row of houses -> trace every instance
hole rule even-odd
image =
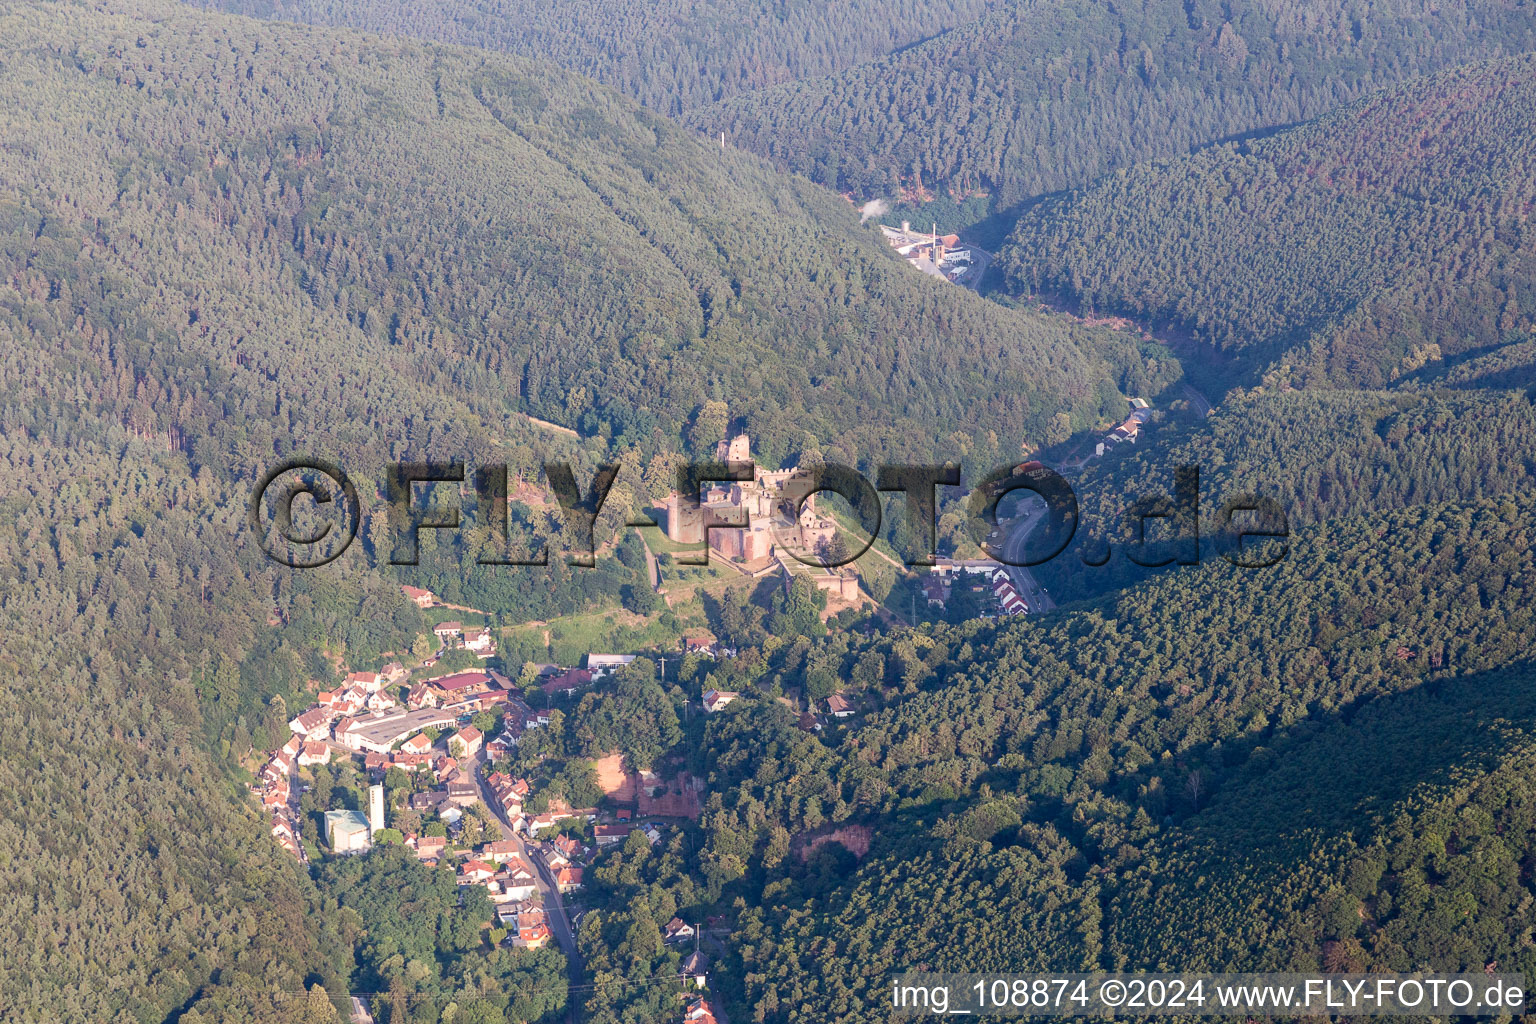
[[[1005,615],[1010,616],[1027,613],[1028,607],[1018,593],[1011,580],[1006,573],[1000,573],[994,577],[992,588],[994,596]]]
[[[514,840],[501,840],[483,846],[477,856],[460,864],[457,871],[458,885],[481,885],[487,889],[494,903],[520,902],[534,895],[537,889],[534,867],[520,851]]]
[[[299,840],[299,822],[292,805],[292,776],[294,769],[305,752],[305,744],[295,735],[265,763],[257,779],[256,788],[264,809],[271,817],[271,834],[282,848],[301,862],[307,862],[308,858]]]
[[[940,558],[921,582],[924,597],[930,607],[945,608],[952,596],[955,587],[968,586],[976,592],[989,585],[993,596],[1003,614],[1010,616],[1029,612],[1027,604],[1018,593],[1007,572],[1001,564],[989,559],[975,559],[959,560]]]

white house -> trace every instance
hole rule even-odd
[[[703,694],[703,703],[706,711],[710,713],[720,711],[738,698],[740,693],[732,691],[720,691],[712,689]]]
[[[594,679],[603,677],[611,674],[619,668],[636,660],[636,655],[624,655],[588,653],[586,669],[591,672]]]

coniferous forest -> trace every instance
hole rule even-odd
[[[0,1022],[332,1024],[364,1006],[379,1024],[671,1024],[695,993],[732,1024],[859,1024],[893,1019],[888,981],[904,971],[1536,972],[1536,264],[1529,232],[1536,133],[1536,18],[1528,4],[978,3],[706,4],[0,0],[0,896]],[[741,432],[762,467],[960,462],[965,480],[1038,459],[1066,475],[1078,499],[1073,542],[1034,573],[1052,603],[1008,616],[982,595],[927,609],[926,572],[874,548],[856,600],[835,603],[817,574],[723,567],[680,576],[675,545],[634,518],[663,503],[681,466]],[[449,673],[495,672],[528,708],[527,718],[477,710],[419,735],[458,756],[443,770],[369,769],[339,745],[295,774],[296,857],[274,841],[259,775],[322,693],[397,664],[400,697]],[[361,495],[357,543],[328,566],[297,571],[268,559],[247,520],[252,488],[270,466],[301,455],[345,465]],[[393,565],[386,466],[432,460],[508,466],[510,529],[555,551],[547,568],[487,565],[470,483],[420,491],[430,509],[468,509],[458,534],[423,529],[420,566]],[[568,923],[540,946],[463,869],[505,835],[486,799],[492,773],[528,782],[529,849],[587,845]],[[856,203],[977,198],[1002,246],[978,291],[909,267]],[[589,569],[560,558],[570,528],[544,466],[560,462],[582,483],[614,467]],[[1240,496],[1284,509],[1285,555],[1254,569],[1221,558],[1225,509]],[[385,786],[391,817],[365,855],[339,856],[324,812],[367,810],[370,780]],[[1199,467],[1198,507],[1141,532],[1137,500],[1175,492],[1177,466]],[[960,496],[939,495],[939,553],[977,556]],[[615,764],[683,811],[648,813],[609,782]],[[441,637],[454,616],[498,645],[485,660]],[[1095,453],[1134,399],[1149,403],[1134,437]],[[415,799],[474,783],[458,818]],[[606,677],[578,663],[603,652],[638,656]],[[694,951],[708,956],[704,989],[679,974]],[[914,535],[890,494],[891,539]]]

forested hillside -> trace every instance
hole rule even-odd
[[[372,507],[382,465],[393,457],[503,459],[531,479],[542,456],[571,459],[583,481],[603,457],[646,471],[645,457],[693,444],[692,414],[710,398],[755,430],[768,459],[824,448],[854,461],[931,448],[984,457],[1041,441],[1114,405],[1116,379],[1142,373],[1139,355],[1115,337],[1004,309],[911,272],[839,200],[699,141],[594,84],[511,59],[205,14],[179,5],[132,1],[102,4],[0,5],[0,397],[4,443],[0,525],[3,694],[1,889],[24,912],[7,917],[1,999],[8,1020],[292,1021],[315,981],[340,1000],[352,967],[350,948],[300,869],[276,848],[246,795],[248,757],[281,741],[289,714],[338,663],[374,664],[420,632],[421,614],[377,573],[376,522],[364,531],[363,549],[321,573],[274,573],[242,527],[253,480],[280,457],[319,453],[354,471]],[[430,997],[451,1002],[474,977],[447,974]],[[582,432],[576,439],[528,423],[527,412]]]
[[[1264,496],[1277,502],[1292,528],[1434,502],[1536,493],[1536,392],[1536,372],[1525,366],[1522,391],[1449,388],[1440,379],[1426,376],[1421,384],[1383,391],[1277,390],[1232,396],[1204,422],[1157,421],[1136,446],[1123,445],[1104,459],[1091,462],[1073,481],[1081,518],[1077,535],[1065,552],[1036,570],[1061,602],[1131,587],[1152,576],[1178,571],[1176,566],[1143,569],[1127,556],[1136,537],[1125,516],[1139,499],[1174,494],[1176,466],[1197,466],[1200,472],[1199,528],[1203,558],[1216,558],[1225,502],[1244,495]],[[1137,555],[1145,564],[1180,556],[1172,522],[1154,523],[1147,532],[1151,544]],[[1472,366],[1465,364],[1455,369],[1457,379]]]
[[[749,93],[688,114],[688,121],[832,186],[864,194],[889,194],[900,185],[992,193],[994,208],[1007,208],[1033,196],[1087,184],[1107,171],[1147,159],[1169,157],[1226,137],[1305,120],[1385,86],[1460,62],[1536,49],[1536,14],[1526,5],[1485,0],[1452,5],[1406,0],[1386,4],[1309,2],[1283,5],[1195,0],[1180,4],[1066,0],[1009,3],[932,40],[833,75]]]
[[[502,456],[527,469],[544,453],[594,457],[569,441],[552,442],[516,415],[527,408],[599,433],[623,420],[637,446],[676,436],[701,393],[765,395],[890,325],[908,342],[879,341],[881,357],[912,358],[924,388],[944,375],[918,351],[949,335],[1016,352],[1015,374],[1065,370],[1026,414],[1029,398],[1000,399],[1027,417],[1051,418],[1066,380],[1092,397],[1096,373],[1058,325],[999,312],[970,296],[923,282],[860,233],[850,212],[729,153],[724,158],[599,89],[568,80],[547,99],[533,87],[550,76],[513,63],[200,15],[173,5],[7,5],[0,9],[0,335],[3,429],[3,719],[0,886],[19,913],[7,916],[1,1001],[9,1021],[290,1021],[314,979],[339,998],[349,968],[302,872],[276,848],[249,804],[235,762],[285,733],[286,709],[308,701],[305,681],[329,675],[319,653],[369,659],[412,637],[421,620],[393,587],[351,563],[326,574],[274,575],[240,529],[251,482],[264,465],[297,450],[325,453],[369,476],[391,455]],[[779,452],[846,413],[845,383],[828,409],[791,418]],[[795,239],[795,271],[754,262]],[[847,366],[883,391],[897,382],[866,361]],[[707,331],[715,358],[689,354]]]
[[[1460,68],[1395,88],[1307,125],[1256,141],[1221,144],[1175,162],[1140,164],[1087,190],[1039,205],[1023,216],[999,261],[1013,290],[1063,293],[1086,306],[1167,322],[1236,359],[1229,373],[1247,383],[1278,359],[1270,383],[1378,386],[1436,362],[1528,335],[1536,305],[1536,248],[1527,219],[1536,177],[1536,59],[1524,56]]]
[[[1513,501],[1430,506],[1299,530],[1287,561],[1260,573],[1209,563],[1052,622],[957,626],[847,652],[846,661],[882,660],[874,691],[886,704],[830,750],[786,723],[777,748],[743,745],[744,715],[720,724],[714,755],[722,768],[752,748],[754,765],[708,821],[715,833],[705,868],[734,850],[748,893],[761,886],[767,909],[747,912],[737,978],[743,1006],[765,1021],[882,1020],[881,993],[888,973],[918,962],[937,970],[1305,968],[1481,968],[1474,955],[1509,966],[1528,962],[1526,932],[1506,916],[1528,886],[1506,870],[1483,882],[1478,860],[1520,861],[1532,797],[1520,774],[1536,712],[1530,701],[1530,498]],[[872,853],[845,884],[852,857],[772,868],[773,824],[789,827],[880,820]],[[1463,789],[1496,820],[1468,810],[1461,825],[1429,825],[1443,848],[1398,818],[1404,813],[1439,822],[1460,802],[1446,787]],[[1478,922],[1475,938],[1451,929],[1446,913]],[[1354,866],[1363,860],[1391,866],[1385,873]]]
[[[987,8],[986,0],[842,0],[829,3],[770,3],[765,0],[673,0],[664,4],[583,0],[543,3],[526,0],[451,0],[435,3],[377,0],[189,0],[198,6],[259,17],[356,28],[478,47],[548,60],[614,87],[658,111],[672,115],[740,93],[839,70],[926,39],[975,18]]]
[[[1123,343],[1032,314],[1012,312],[911,272],[835,196],[772,172],[751,156],[714,147],[584,80],[517,60],[270,24],[217,21],[184,8],[180,18],[197,27],[196,48],[158,64],[135,37],[25,57],[51,84],[28,93],[86,97],[123,122],[60,138],[62,125],[27,132],[37,161],[69,165],[54,184],[91,215],[111,201],[170,219],[180,196],[205,214],[178,226],[186,321],[173,326],[274,375],[296,358],[314,358],[312,395],[341,378],[322,368],[325,341],[268,350],[262,337],[276,329],[307,340],[318,328],[288,324],[253,332],[248,304],[190,271],[191,259],[242,267],[261,282],[268,316],[320,313],[359,337],[369,353],[365,380],[385,361],[412,379],[452,386],[478,415],[497,419],[514,410],[647,451],[679,448],[681,431],[706,398],[722,399],[760,438],[755,447],[770,461],[836,436],[852,462],[895,450],[952,448],[948,434],[962,432],[971,451],[1012,453],[1058,434],[1058,414],[1077,425],[1100,414],[1135,353],[1115,352],[1113,370],[1093,349]],[[260,56],[246,56],[245,37],[271,40]],[[170,102],[185,91],[200,98],[188,108]]]
[[[0,1],[0,893],[16,910],[1,923],[0,1017],[28,1024],[332,1024],[349,991],[373,991],[379,1024],[672,1024],[680,950],[661,941],[669,919],[713,920],[711,990],[737,1024],[865,1024],[895,969],[1246,968],[1535,970],[1531,921],[1536,618],[1536,400],[1526,219],[1535,61],[1510,57],[1374,97],[1311,126],[1126,173],[1032,212],[1008,261],[1012,280],[1179,322],[1254,370],[1295,354],[1195,425],[1160,410],[1136,447],[1097,464],[1080,480],[1085,535],[1105,534],[1129,494],[1166,489],[1173,463],[1200,464],[1211,510],[1234,490],[1274,495],[1292,518],[1289,556],[1261,571],[1216,561],[1103,586],[1063,573],[1058,613],[923,627],[853,608],[823,622],[826,599],[807,578],[748,580],[700,595],[698,616],[732,656],[641,659],[552,714],[503,757],[537,786],[528,806],[600,801],[591,760],[617,750],[632,769],[687,770],[704,783],[702,817],[605,847],[589,866],[574,958],[496,947],[489,903],[397,848],[304,869],[277,848],[249,795],[252,770],[323,683],[424,640],[424,615],[387,572],[379,470],[390,459],[506,460],[524,487],[510,507],[519,528],[550,524],[556,507],[531,497],[543,458],[624,468],[613,520],[731,430],[747,428],[762,461],[955,459],[977,472],[1125,414],[1124,395],[1170,392],[1182,369],[1165,347],[998,302],[914,273],[842,199],[548,62],[332,28],[260,22],[161,0]],[[811,134],[781,136],[823,178],[884,189],[906,112],[944,120],[943,165],[920,146],[896,173],[1025,196],[1236,131],[1305,116],[1428,66],[1530,44],[1528,6],[1424,7],[1409,0],[1391,9],[1012,7],[886,60],[897,82],[951,60],[916,92],[870,80],[850,94],[884,120],[821,110],[809,84],[761,94]],[[572,43],[578,55],[631,39],[613,81],[677,101],[773,79],[762,46],[792,74],[843,59],[816,36],[838,12],[744,6],[671,43],[626,7]],[[357,550],[312,573],[275,568],[245,527],[252,483],[280,458],[318,454],[352,470],[366,502]],[[417,581],[521,623],[633,599],[647,552],[627,536],[602,569],[499,572],[427,540]],[[861,55],[970,14],[962,4],[897,15],[861,6]],[[489,8],[448,8],[424,32],[509,47]],[[735,47],[735,64],[689,72],[685,57]],[[325,807],[334,776],[317,769],[303,809]],[[840,691],[851,717],[800,718]],[[699,713],[704,689],[738,693],[723,711]],[[555,35],[572,11],[529,13]],[[340,19],[341,7],[265,12]],[[858,152],[830,172],[831,140]]]

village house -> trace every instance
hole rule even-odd
[[[667,923],[663,930],[663,941],[667,943],[690,941],[695,938],[696,930],[693,926],[685,922],[681,918],[675,917]]]
[[[689,998],[685,1004],[683,1018],[684,1024],[717,1024],[717,1020],[712,1011],[708,1002],[702,997],[694,996]]]
[[[518,869],[514,872],[510,871],[503,877],[498,879],[502,892],[502,898],[517,901],[527,900],[535,896],[537,892],[537,885],[532,874],[524,869]]]
[[[434,790],[426,792],[413,794],[409,799],[409,805],[412,810],[424,813],[440,813],[445,809],[451,806],[447,793],[440,790]]]
[[[447,847],[447,837],[431,836],[419,836],[416,841],[416,856],[423,860],[436,860],[442,857]]]
[[[562,833],[554,838],[550,843],[555,852],[567,862],[580,858],[585,852],[579,841],[569,835]]]
[[[573,865],[566,865],[553,872],[558,890],[563,894],[580,890],[583,886],[583,868]]]
[[[432,607],[436,601],[435,595],[429,590],[406,585],[402,585],[401,589],[407,598],[415,603],[419,608],[424,609]]]
[[[632,830],[628,825],[597,825],[594,830],[594,839],[598,847],[613,845],[625,841]]]
[[[586,667],[592,680],[597,680],[605,677],[636,660],[636,655],[601,654],[589,653],[586,658],[587,663]]]
[[[456,806],[463,807],[471,806],[479,801],[479,795],[477,787],[471,782],[450,782],[447,787],[449,801]]]
[[[827,698],[828,713],[833,717],[841,719],[849,717],[854,713],[854,709],[849,700],[840,694],[835,693]]]
[[[331,717],[326,709],[317,707],[304,712],[289,722],[289,726],[293,733],[307,740],[321,740],[329,737]]]
[[[283,849],[295,857],[303,861],[304,857],[298,837],[293,825],[287,816],[281,814],[274,816],[271,830],[274,838]]]
[[[458,873],[459,884],[469,884],[484,883],[495,877],[496,869],[484,861],[476,860],[469,860],[460,865]]]
[[[321,742],[306,742],[303,746],[297,762],[300,766],[306,766],[329,763],[331,759],[331,750],[327,743]]]
[[[708,957],[701,951],[695,950],[680,964],[679,977],[685,984],[690,985],[698,989],[704,989],[707,984]]]
[[[733,702],[740,696],[738,692],[730,691],[722,691],[711,689],[703,694],[703,704],[706,711],[710,713],[718,712]]]
[[[272,781],[278,777],[287,775],[292,769],[296,759],[290,754],[286,746],[276,752],[263,768],[262,778],[267,781]],[[299,739],[295,735],[294,740]],[[300,749],[302,753],[302,745]]]
[[[560,847],[552,843],[551,847],[540,851],[540,856],[544,864],[552,873],[571,863],[571,857]]]
[[[432,741],[423,733],[418,733],[402,743],[400,749],[403,753],[414,754],[424,754],[432,749]]]
[[[543,909],[533,904],[524,904],[518,908],[514,918],[514,926],[508,937],[509,943],[518,948],[541,948],[549,943],[551,935]]]
[[[527,899],[537,893],[537,882],[531,865],[520,855],[516,855],[508,861],[498,879],[501,885],[502,894],[505,899],[518,900]]]
[[[480,750],[483,744],[483,734],[473,726],[467,726],[459,731],[449,742],[449,749],[455,752],[455,756],[462,758],[467,758],[471,757]]]
[[[344,688],[350,688],[355,685],[370,693],[377,691],[384,685],[384,678],[380,672],[353,672],[348,675],[344,681]]]
[[[451,641],[455,641],[463,636],[464,628],[461,622],[456,620],[451,620],[440,623],[433,627],[433,631],[439,640],[446,645]]]
[[[270,784],[263,790],[262,801],[264,809],[270,812],[288,808],[290,794],[289,784],[286,775],[280,779]]]
[[[412,684],[408,692],[406,701],[407,707],[411,710],[419,710],[425,708],[437,708],[439,704],[439,698],[435,690],[423,683]]]
[[[558,696],[568,698],[581,688],[590,684],[593,679],[593,673],[585,669],[573,668],[549,677],[539,684],[542,692],[551,697]]]
[[[468,627],[463,632],[463,646],[483,658],[490,658],[495,652],[494,638],[488,629],[473,627]]]
[[[519,856],[520,848],[517,842],[513,840],[500,840],[483,845],[479,852],[481,859],[498,863],[503,863]]]
[[[538,815],[525,817],[521,823],[526,834],[536,837],[540,831],[554,827],[565,815],[552,812],[546,812]]]

